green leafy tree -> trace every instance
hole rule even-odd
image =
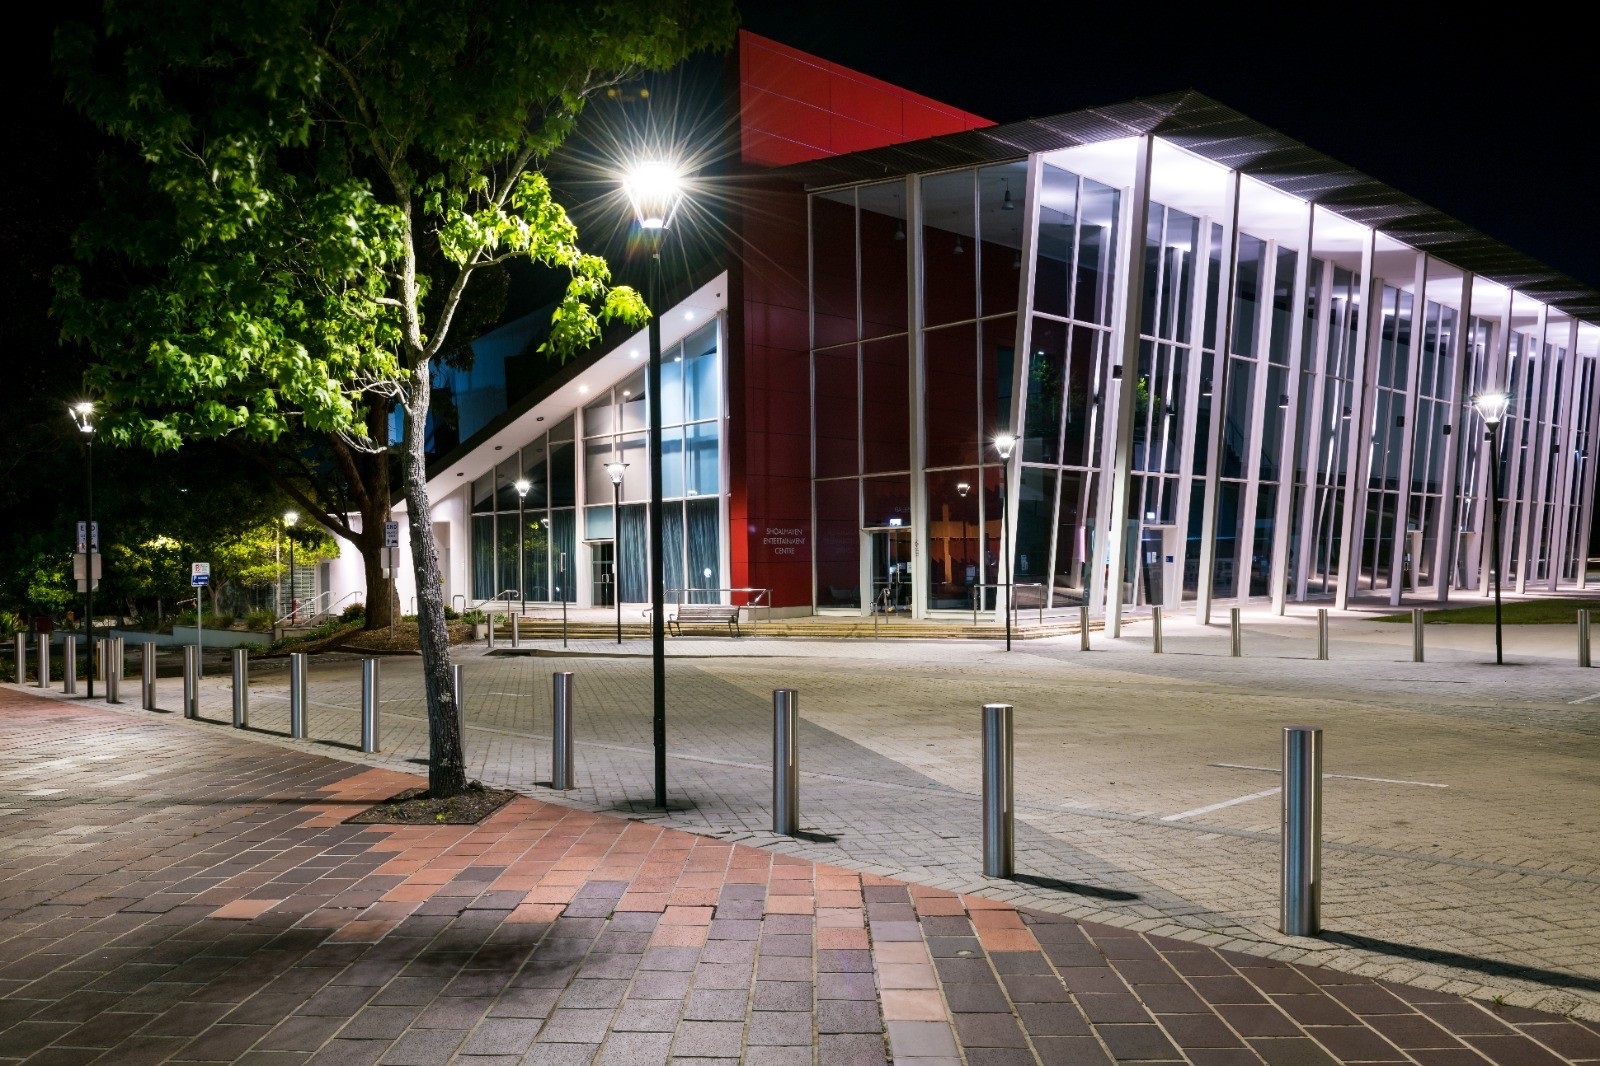
[[[89,381],[107,403],[106,432],[116,441],[164,451],[196,438],[220,439],[339,470],[362,517],[359,533],[293,478],[281,482],[324,525],[366,547],[379,535],[389,507],[388,422],[400,410],[399,473],[410,522],[430,731],[430,793],[452,795],[466,786],[423,450],[433,363],[453,347],[474,281],[510,258],[526,258],[567,276],[545,347],[562,357],[583,348],[614,318],[637,326],[649,316],[637,292],[612,284],[605,260],[587,253],[540,169],[571,132],[590,95],[645,70],[666,69],[698,49],[726,44],[736,20],[727,0],[603,2],[533,0],[272,0],[247,6],[187,0],[109,0],[99,25],[71,27],[58,34],[57,53],[73,102],[125,149],[105,162],[103,211],[80,230],[77,250],[97,268],[59,272],[56,305],[67,338],[89,345],[99,358]]]

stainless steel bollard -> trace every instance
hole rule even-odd
[[[551,788],[555,790],[568,790],[573,788],[574,767],[572,723],[573,703],[573,682],[574,676],[572,672],[555,672],[553,677],[552,764]]]
[[[307,693],[308,685],[307,676],[308,656],[304,653],[290,653],[290,737],[303,740],[307,734]]]
[[[773,693],[773,833],[795,837],[799,830],[798,721],[798,691],[791,689],[775,689]]]
[[[1319,608],[1317,617],[1318,625],[1316,659],[1321,660],[1329,660],[1329,616],[1326,608]]]
[[[120,704],[120,684],[124,671],[124,638],[113,637],[104,640],[106,665],[105,680],[105,701],[110,704]]]
[[[1590,610],[1582,609],[1577,612],[1578,638],[1578,666],[1586,668],[1591,667],[1591,647]]]
[[[511,616],[512,628],[512,649],[520,649],[520,620],[521,616],[520,612]]]
[[[15,676],[15,682],[20,685],[25,682],[28,655],[27,650],[27,638],[25,633],[15,633],[14,638],[14,650],[16,671]]]
[[[1230,653],[1232,657],[1242,657],[1242,641],[1241,608],[1235,607],[1230,609]]]
[[[486,628],[487,642],[486,647],[491,650],[495,647],[495,623],[494,614],[491,610],[486,616],[488,620],[488,624]]]
[[[141,674],[142,700],[143,710],[156,710],[156,644],[148,640],[142,647]]]
[[[1152,634],[1153,638],[1152,649],[1155,654],[1163,653],[1163,619],[1161,606],[1157,605],[1152,607]]]
[[[198,684],[199,680],[198,663],[199,656],[197,645],[183,645],[183,713],[185,718],[199,719],[199,705]]]
[[[983,845],[983,874],[988,877],[1010,878],[1014,871],[1014,838],[1012,765],[1013,761],[1013,706],[1005,704],[986,704],[982,713]]]
[[[452,664],[452,693],[457,713],[458,725],[461,730],[463,749],[465,745],[464,678],[464,667],[460,664]]]
[[[37,685],[41,688],[48,688],[50,671],[51,647],[51,636],[47,633],[39,633],[37,639],[36,646],[38,678]]]
[[[376,753],[379,749],[379,724],[378,711],[380,700],[380,659],[373,657],[362,660],[361,719],[361,750],[365,753]]]
[[[65,634],[63,641],[63,694],[77,694],[77,637],[72,634]]]
[[[1283,740],[1281,932],[1294,936],[1313,936],[1320,932],[1322,793],[1322,728],[1309,726],[1284,726]]]
[[[1079,612],[1080,628],[1080,650],[1085,651],[1091,650],[1091,641],[1089,627],[1089,610],[1087,604],[1080,604]]]
[[[1425,662],[1424,639],[1424,612],[1422,608],[1412,608],[1413,662]]]
[[[237,647],[232,650],[232,723],[234,728],[244,729],[249,725],[249,655],[247,648]]]

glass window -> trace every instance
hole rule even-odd
[[[681,424],[684,420],[683,374],[682,350],[681,346],[673,345],[664,350],[660,370],[663,396],[662,425]]]
[[[1120,200],[1119,190],[1084,179],[1081,207],[1082,216],[1076,261],[1075,318],[1109,326],[1112,314],[1114,269]]]
[[[474,512],[487,512],[494,510],[494,475],[492,471],[474,480],[472,484],[472,508]]]
[[[590,442],[585,449],[586,470],[585,485],[586,501],[590,503],[611,502],[613,495],[613,488],[607,466],[618,459],[618,455],[612,450],[609,441]]]
[[[853,475],[859,472],[858,438],[859,420],[857,401],[857,354],[855,346],[815,352],[812,359],[814,388],[813,409],[816,477]]]
[[[616,398],[620,406],[620,428],[625,431],[630,430],[646,430],[648,426],[648,411],[646,401],[646,369],[642,368],[622,381],[616,388]]]
[[[898,476],[863,478],[864,527],[910,526],[909,480],[904,474]]]
[[[922,230],[924,271],[924,323],[931,326],[976,318],[976,262],[974,202],[974,170],[963,170],[924,177],[921,183]]]
[[[857,336],[856,279],[856,241],[855,192],[850,189],[812,196],[811,203],[812,270],[814,347],[824,347],[855,340]]]
[[[662,493],[664,499],[675,499],[684,496],[684,474],[683,431],[682,427],[668,427],[663,429],[662,440]]]
[[[690,584],[699,588],[715,590],[723,585],[720,566],[720,523],[718,500],[712,499],[688,500],[685,505],[685,520],[687,528],[687,561]],[[691,597],[697,602],[717,602],[716,593],[708,593],[701,596]]]
[[[647,434],[637,434],[624,437],[619,443],[620,460],[628,465],[622,485],[622,501],[647,501],[650,496],[650,472]]]
[[[980,438],[983,448],[997,432],[1013,429],[1012,398],[1014,386],[1014,359],[1016,339],[1016,315],[981,321],[979,325],[980,357],[979,371],[982,391]]]
[[[497,463],[495,468],[496,488],[496,509],[503,512],[517,510],[518,496],[515,489],[515,483],[521,475],[519,454],[515,454]]]
[[[981,237],[979,269],[980,273],[980,313],[985,316],[1015,313],[1020,299],[1022,226],[1028,216],[1025,204],[1026,180],[1026,162],[1018,161],[980,169],[977,173],[979,230]]]
[[[1057,470],[1024,466],[1021,470],[1015,524],[1012,531],[1015,565],[1014,582],[1047,583],[1051,572],[1049,553],[1054,525]]]
[[[575,564],[576,525],[575,510],[568,508],[552,512],[550,517],[551,527],[551,566],[553,583],[557,588],[555,599],[575,600]],[[561,571],[565,559],[566,572]]]
[[[1255,349],[1262,266],[1265,253],[1265,241],[1242,233],[1239,238],[1238,258],[1236,272],[1231,353],[1252,358],[1257,354]]]
[[[593,437],[609,434],[615,431],[614,404],[609,390],[606,390],[605,395],[586,406],[583,412],[583,429],[585,437]]]
[[[905,181],[897,181],[858,188],[861,268],[860,298],[863,336],[869,338],[906,332],[908,317],[907,253]]]
[[[552,432],[552,442],[550,446],[550,485],[549,502],[552,507],[571,507],[575,505],[576,460],[574,446],[569,436],[563,440],[558,441]],[[570,434],[570,419],[566,424]]]
[[[863,343],[863,426],[865,469],[867,473],[908,470],[909,466],[909,405],[908,346],[905,337]]]
[[[523,448],[521,453],[522,475],[529,483],[529,488],[525,502],[527,509],[542,509],[547,506],[549,501],[549,487],[545,448],[545,442],[542,437],[538,442]]]
[[[686,419],[691,421],[716,418],[719,414],[720,377],[715,324],[685,342],[684,376]]]
[[[474,599],[486,599],[492,597],[496,591],[494,587],[495,562],[494,515],[474,515],[472,519],[472,586]]]
[[[1053,463],[1059,460],[1059,447],[1065,398],[1068,326],[1048,319],[1036,318],[1032,333],[1032,351],[1029,356],[1022,456],[1023,461]]]
[[[718,447],[718,436],[719,428],[717,423],[700,423],[685,427],[684,436],[687,496],[714,496],[719,492],[720,470]]]
[[[814,482],[816,514],[815,545],[816,575],[816,603],[822,607],[860,607],[860,555],[861,523],[858,479]]]
[[[1076,229],[1079,178],[1072,173],[1045,163],[1041,173],[1040,207],[1037,237],[1037,266],[1034,284],[1034,307],[1039,311],[1065,318],[1071,315],[1071,267]]]
[[[585,522],[584,535],[586,540],[611,540],[613,536],[613,509],[610,504],[585,507]]]
[[[926,459],[929,468],[977,463],[979,443],[977,396],[977,328],[973,323],[924,332],[925,379]]]
[[[979,537],[981,532],[980,505],[982,491],[977,467],[957,470],[935,472],[927,474],[928,554],[927,576],[930,606],[934,609],[968,609],[972,606],[971,587],[979,581]]]

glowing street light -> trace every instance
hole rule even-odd
[[[619,646],[622,642],[622,599],[620,593],[620,552],[621,548],[620,525],[620,488],[628,463],[613,461],[605,467],[613,485],[613,528],[612,575],[613,595],[616,612],[616,641]]]
[[[295,584],[295,560],[294,555],[295,543],[292,537],[288,535],[287,530],[294,528],[297,524],[300,516],[296,510],[288,510],[282,515],[289,547],[290,562],[289,567],[289,588],[291,604],[290,626],[297,624],[298,599]]]
[[[1500,538],[1501,514],[1499,429],[1512,399],[1505,391],[1488,391],[1472,396],[1472,404],[1487,425],[1488,457],[1490,476],[1491,532],[1491,571],[1494,594],[1496,664],[1503,664],[1502,614],[1501,601],[1501,559]]]

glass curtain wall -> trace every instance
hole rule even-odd
[[[574,599],[575,499],[573,420],[569,418],[496,465],[493,471],[475,480],[471,488],[471,589],[474,602],[496,598],[520,587],[523,600],[544,602]],[[520,500],[514,484],[524,478],[530,486],[525,500]],[[560,558],[566,553],[569,575],[564,583]]]

